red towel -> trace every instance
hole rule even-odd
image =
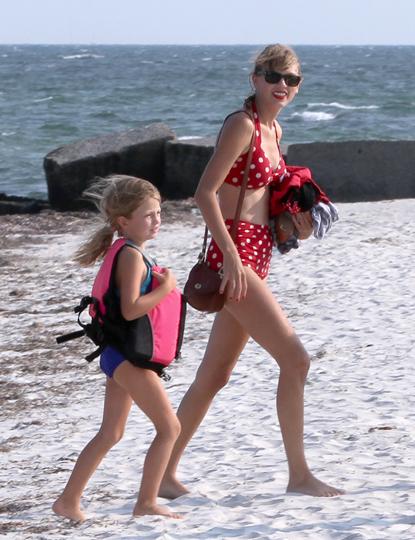
[[[309,210],[311,208],[303,209],[301,202],[301,189],[307,184],[313,187],[315,192],[315,196],[314,205],[319,202],[328,203],[329,199],[323,191],[313,179],[309,168],[298,166],[286,166],[286,172],[282,180],[271,184],[270,189],[270,218],[285,212],[293,214]]]

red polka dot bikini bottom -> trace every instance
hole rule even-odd
[[[263,280],[268,275],[272,252],[273,241],[270,226],[251,223],[246,221],[239,221],[236,238],[236,246],[243,265],[252,268],[259,277]],[[214,239],[212,237],[207,253],[207,262],[212,269],[218,271],[222,268],[223,262],[223,256]],[[232,227],[233,219],[226,219],[225,222],[228,230]]]

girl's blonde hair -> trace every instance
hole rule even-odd
[[[122,216],[129,218],[136,208],[142,204],[148,198],[153,198],[161,201],[160,193],[152,183],[146,180],[128,175],[115,174],[104,178],[97,179],[90,188],[84,191],[83,195],[94,203],[100,212],[104,225],[95,231],[87,241],[81,245],[74,255],[74,260],[82,266],[92,265],[97,259],[104,256],[111,245],[115,232],[120,233],[117,219]]]
[[[301,67],[299,58],[292,48],[286,45],[278,44],[267,45],[254,59],[254,67],[251,75],[260,73],[264,70],[278,70],[285,71],[293,68],[297,70],[297,74],[301,76]],[[250,107],[252,102],[255,98],[255,94],[251,94],[245,101],[245,107]]]

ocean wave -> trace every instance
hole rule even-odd
[[[16,134],[16,132],[1,132],[1,136],[2,136],[6,137],[11,136]]]
[[[47,97],[33,100],[34,103],[38,103],[48,101],[53,100],[53,96],[49,96]]]
[[[376,105],[362,105],[360,106],[346,105],[336,102],[327,103],[321,102],[318,102],[314,103],[310,103],[306,105],[311,108],[314,107],[318,107],[322,106],[327,107],[332,107],[342,109],[352,110],[357,109],[379,109],[380,107]]]
[[[94,58],[92,59],[100,58],[104,58],[104,55],[100,55],[89,53],[85,53],[81,54],[78,54],[62,56],[60,57],[65,60],[79,59]]]
[[[329,113],[321,111],[316,111],[314,112],[310,111],[306,111],[301,113],[296,112],[291,115],[293,117],[299,117],[307,121],[327,121],[332,120],[336,118],[336,115],[332,113]]]

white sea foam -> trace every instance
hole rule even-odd
[[[39,103],[47,101],[53,100],[53,96],[48,96],[48,97],[37,99],[32,102],[36,103]]]
[[[81,54],[78,54],[62,56],[60,57],[65,60],[81,59],[94,58],[92,59],[100,58],[104,58],[104,55],[100,55],[89,53],[85,53]]]
[[[314,107],[321,107],[319,106],[328,107],[332,107],[342,109],[350,110],[357,109],[355,110],[362,109],[379,109],[380,107],[376,105],[360,105],[362,106],[347,105],[336,102],[325,103],[323,102],[317,102],[315,103],[309,103],[307,106],[311,108]]]
[[[291,115],[293,117],[300,117],[307,121],[327,121],[332,120],[337,117],[336,116],[335,114],[321,111],[305,111],[301,113],[296,112]]]

